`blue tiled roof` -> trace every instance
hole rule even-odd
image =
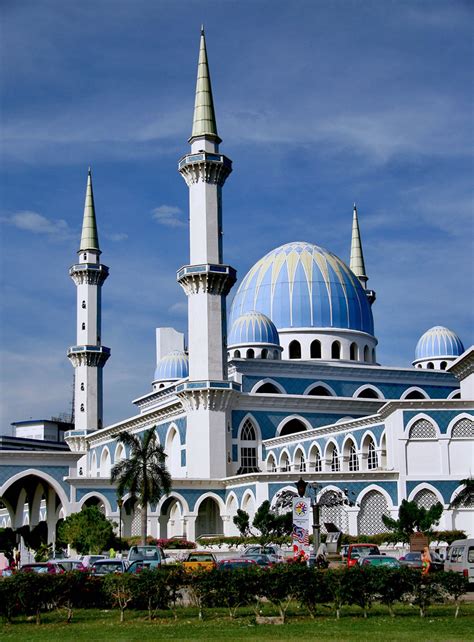
[[[426,331],[421,337],[418,342],[415,351],[415,360],[423,359],[449,357],[456,357],[460,355],[464,352],[464,347],[460,339],[454,332],[443,326],[436,326]]]
[[[228,338],[228,346],[238,345],[243,344],[247,345],[264,344],[269,344],[279,346],[280,344],[278,332],[272,321],[265,315],[256,311],[250,311],[237,318],[233,323]]]
[[[174,351],[161,358],[156,367],[154,378],[155,381],[167,381],[178,380],[189,376],[189,363],[187,354],[180,351]]]
[[[270,252],[256,263],[245,276],[233,300],[230,315],[230,324],[247,312],[258,310],[270,318],[278,329],[310,327],[321,328],[338,328],[358,330],[373,335],[373,319],[371,309],[365,292],[357,278],[345,263],[332,253],[318,246],[303,242],[293,242],[281,246]]]

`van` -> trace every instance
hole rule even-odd
[[[452,543],[448,550],[444,566],[444,571],[454,571],[462,574],[470,583],[474,583],[474,539],[464,539],[462,540],[457,540]]]

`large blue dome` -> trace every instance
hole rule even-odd
[[[178,380],[189,376],[189,363],[187,354],[180,351],[174,351],[161,358],[156,367],[154,378],[155,381],[167,381]]]
[[[421,337],[418,342],[415,351],[415,361],[422,359],[428,359],[448,357],[456,357],[461,355],[464,351],[464,347],[459,337],[454,332],[443,326],[435,326],[426,331]]]
[[[230,324],[246,312],[258,310],[268,316],[279,330],[286,328],[336,328],[357,330],[373,335],[373,319],[369,301],[359,281],[347,265],[336,256],[323,248],[306,242],[293,242],[281,246],[268,253],[253,266],[244,278],[234,298],[230,313]]]
[[[260,344],[280,346],[278,331],[273,323],[268,317],[261,313],[256,311],[250,311],[239,317],[233,323],[228,338],[228,346],[243,345],[256,345]]]

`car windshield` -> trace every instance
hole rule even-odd
[[[196,562],[210,562],[214,561],[212,555],[210,554],[199,554],[195,553],[197,554],[190,554],[187,561]]]
[[[419,561],[421,558],[421,553],[419,552],[410,552],[405,555],[405,560],[410,561]]]
[[[362,547],[354,546],[356,547],[352,547],[351,554],[353,557],[355,553],[361,556],[366,556],[370,555],[379,554],[379,549],[375,546],[366,546]]]
[[[105,574],[114,572],[118,570],[122,570],[122,566],[121,563],[108,562],[104,563],[96,563],[93,568],[96,574]]]
[[[158,547],[149,547],[141,546],[139,547],[135,546],[130,549],[129,558],[135,560],[139,559],[156,560],[160,560],[160,555]]]

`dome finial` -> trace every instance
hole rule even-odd
[[[350,268],[360,281],[365,289],[368,278],[366,273],[362,247],[356,204],[354,202],[353,211],[352,240],[351,241]]]

